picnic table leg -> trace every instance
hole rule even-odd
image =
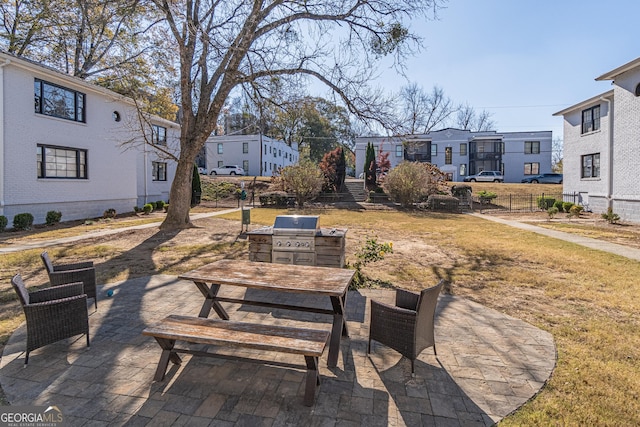
[[[155,381],[161,381],[164,379],[165,375],[168,365],[169,359],[175,364],[181,364],[181,358],[173,350],[175,344],[175,340],[170,340],[158,337],[154,337],[162,349],[162,353],[158,365],[154,378]]]
[[[328,367],[336,367],[339,354],[341,336],[348,336],[346,327],[346,323],[344,320],[344,304],[346,297],[346,293],[345,296],[337,297],[331,296],[331,302],[333,307],[334,315],[333,323],[329,345],[328,360]]]
[[[305,356],[305,360],[307,368],[304,402],[305,406],[312,406],[315,400],[316,387],[320,384],[320,378],[318,368],[318,357],[310,356]]]
[[[205,301],[199,313],[199,317],[207,318],[209,315],[212,308],[213,308],[221,319],[226,320],[230,320],[228,315],[220,303],[216,299],[217,294],[220,288],[220,284],[213,284],[209,287],[206,283],[202,282],[194,282],[200,291],[205,297]]]

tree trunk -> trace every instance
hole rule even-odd
[[[177,166],[176,173],[170,189],[169,202],[169,206],[166,217],[160,227],[161,230],[170,230],[190,228],[194,226],[190,220],[189,213],[191,206],[191,198],[192,188],[191,184],[193,173],[193,167],[194,159],[189,158],[192,156],[181,156]]]

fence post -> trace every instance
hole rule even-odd
[[[512,212],[512,195],[510,192],[509,197],[509,212]]]
[[[533,194],[530,194],[530,212],[533,212],[532,203],[533,198]]]

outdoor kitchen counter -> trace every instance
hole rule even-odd
[[[330,228],[319,228],[315,235],[316,266],[329,267],[337,267],[342,268],[345,264],[345,246],[346,236],[348,229]],[[272,262],[272,245],[273,227],[267,226],[247,232],[249,243],[249,261]]]

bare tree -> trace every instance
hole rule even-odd
[[[444,127],[449,119],[458,109],[451,99],[444,94],[444,90],[440,87],[436,86],[428,93],[415,83],[411,83],[401,89],[398,99],[398,103],[400,107],[400,114],[396,121],[395,132],[402,134],[422,134],[427,133],[435,129]]]
[[[563,138],[557,137],[552,140],[552,170],[555,172],[562,173],[563,169]]]
[[[399,63],[421,41],[405,29],[402,22],[412,18],[429,17],[437,10],[440,0],[366,0],[302,2],[298,0],[226,0],[152,0],[164,14],[178,54],[181,100],[183,116],[180,140],[180,157],[171,190],[169,210],[161,228],[168,229],[190,227],[189,211],[191,175],[194,159],[215,127],[227,99],[234,88],[250,84],[259,92],[273,77],[282,78],[304,75],[322,82],[337,94],[351,112],[378,121],[389,105],[379,92],[370,90],[368,84],[375,76],[375,62],[382,56],[392,54]]]
[[[456,116],[456,127],[463,130],[467,130],[477,132],[481,132],[495,130],[496,124],[491,118],[492,114],[484,109],[478,114],[473,107],[468,104],[465,104],[460,106]]]

